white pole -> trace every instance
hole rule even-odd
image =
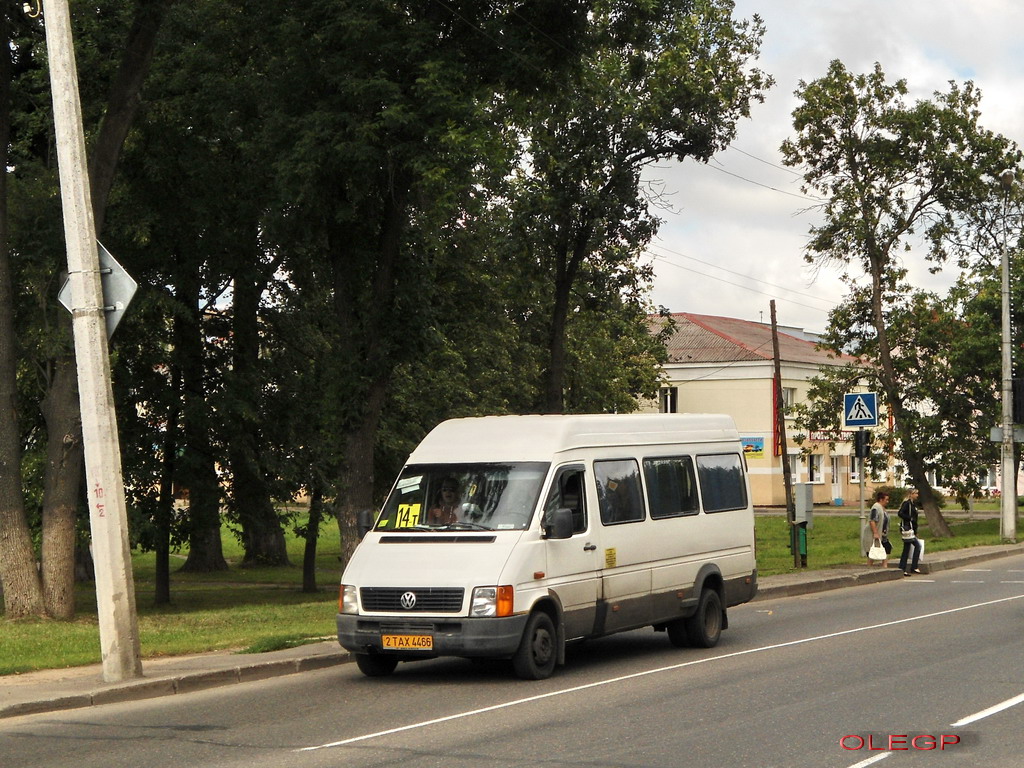
[[[70,286],[72,293],[72,320],[76,355],[98,608],[99,628],[104,681],[115,682],[142,676],[134,587],[127,532],[126,508],[110,374],[105,316],[96,237],[87,170],[84,135],[68,4],[67,0],[44,0],[43,5],[50,74]]]
[[[1016,476],[1014,456],[1012,388],[1012,356],[1010,310],[1010,276],[1008,247],[1005,236],[1001,253],[1001,292],[1002,328],[1001,332],[1002,398],[1001,489],[1001,538],[1006,541],[1016,541]],[[1000,177],[1004,192],[1004,228],[1005,224],[1005,202],[1014,180],[1014,172],[1009,169],[1002,171]]]

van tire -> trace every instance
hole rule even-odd
[[[715,646],[719,640],[723,624],[723,615],[720,598],[716,590],[706,589],[701,593],[696,612],[685,620],[687,632],[690,642],[694,647],[710,648]]]
[[[670,642],[674,647],[681,648],[690,647],[692,644],[689,639],[686,619],[677,619],[667,623],[666,628],[667,634]]]
[[[390,675],[395,669],[398,663],[398,659],[395,656],[363,654],[357,653],[354,656],[358,667],[363,674],[369,677],[384,677]]]
[[[512,659],[513,667],[516,674],[520,679],[536,680],[547,679],[553,672],[558,659],[557,644],[557,633],[554,625],[548,614],[542,611],[535,611],[530,617],[527,623],[519,646]]]

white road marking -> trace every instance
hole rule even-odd
[[[866,759],[851,766],[848,768],[864,768],[886,758],[892,754],[891,752],[885,752]]]
[[[544,693],[415,723],[314,746],[299,748],[293,751],[299,752],[312,751],[343,746],[455,720],[472,717],[482,714],[626,681],[707,663],[790,647],[903,624],[999,604],[1024,598],[1022,594],[901,619],[750,649],[680,663]]]
[[[983,580],[952,580],[951,583],[958,584],[982,584],[986,582]]]
[[[958,727],[970,724],[987,717],[1024,702],[1024,693],[974,714],[960,720],[952,724],[952,727]]]

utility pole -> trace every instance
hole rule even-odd
[[[774,368],[774,398],[776,406],[775,414],[782,464],[785,493],[788,526],[790,534],[791,549],[794,557],[794,568],[801,568],[803,563],[799,549],[798,535],[795,518],[795,507],[793,497],[791,469],[788,454],[788,448],[783,408],[780,353],[776,317],[775,300],[770,300],[770,314],[772,333]]]
[[[1016,519],[1017,503],[1013,424],[1012,353],[1010,310],[1010,282],[1009,251],[1005,233],[1006,207],[1015,176],[1013,169],[1006,169],[1000,173],[1000,180],[1004,193],[1003,212],[1004,237],[1001,252],[1001,365],[1002,371],[1001,394],[1002,404],[1001,479],[1001,540],[1016,541]]]
[[[126,507],[110,373],[105,313],[89,179],[68,0],[43,0],[64,224],[72,302],[72,324],[76,354],[90,520],[95,571],[103,679],[110,683],[142,676],[140,646],[127,529]]]

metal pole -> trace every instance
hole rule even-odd
[[[785,419],[783,408],[780,355],[775,306],[775,300],[770,300],[770,309],[773,345],[775,414],[782,464],[788,525],[791,550],[793,554],[795,568],[801,568],[801,563],[795,519],[795,510],[792,487],[791,467],[789,463]]]
[[[43,5],[52,95],[69,276],[72,293],[72,323],[76,355],[96,585],[100,640],[104,681],[115,682],[142,676],[134,587],[127,532],[126,508],[110,374],[104,305],[87,165],[76,67],[67,0],[44,0]]]
[[[855,454],[853,458],[855,462],[859,461],[859,512],[861,537],[860,541],[863,542],[864,538],[864,529],[868,526],[865,502],[865,458],[855,455],[858,453],[855,449]],[[862,426],[859,431],[862,433],[864,429]],[[855,439],[855,446],[858,444]]]
[[[999,175],[1004,191],[1004,235],[1001,253],[1001,316],[1002,410],[1001,478],[1001,538],[1006,541],[1016,541],[1016,476],[1014,455],[1012,385],[1012,353],[1010,311],[1010,275],[1008,247],[1005,236],[1006,204],[1014,179],[1014,170],[1006,169]]]

